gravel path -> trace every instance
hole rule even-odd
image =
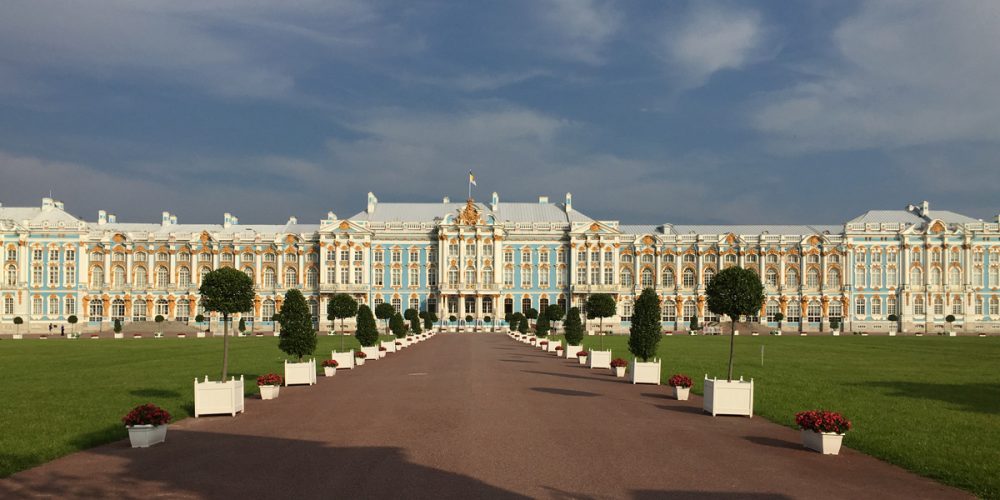
[[[701,413],[699,397],[684,403],[671,399],[669,387],[630,385],[602,370],[590,370],[498,335],[442,334],[413,347],[319,381],[319,385],[282,388],[280,397],[274,401],[247,400],[245,415],[187,419],[171,426],[165,444],[134,450],[122,441],[80,452],[0,480],[0,497],[99,498],[567,498],[970,498],[967,493],[941,485],[846,448],[835,458],[802,449],[797,432],[757,418],[713,417]]]

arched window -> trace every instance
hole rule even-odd
[[[77,315],[76,306],[76,302],[74,297],[69,296],[65,298],[64,305],[64,316]]]
[[[690,268],[686,268],[683,272],[682,277],[682,283],[683,287],[687,288],[691,288],[695,286],[695,274],[694,270]]]
[[[166,319],[168,319],[169,309],[168,301],[162,297],[155,302],[155,314],[162,316]]]
[[[922,270],[918,267],[913,267],[910,272],[910,285],[923,285],[923,281]]]
[[[263,285],[266,287],[273,288],[276,283],[276,277],[275,272],[273,268],[267,267],[269,268],[265,268],[263,275]]]
[[[142,289],[147,286],[147,273],[145,267],[137,267],[135,270],[134,286],[137,288]]]
[[[125,305],[123,299],[114,299],[111,304],[111,320],[123,320],[125,313]]]
[[[483,271],[483,280],[485,284],[492,284],[494,281],[494,276],[492,267],[486,267]]]
[[[663,301],[662,308],[662,315],[661,320],[664,322],[676,322],[676,302],[672,299],[668,299]]]
[[[949,282],[950,285],[961,285],[961,272],[960,268],[956,267],[952,267],[950,271]]]
[[[190,313],[190,301],[187,299],[179,299],[176,304],[176,320],[179,321],[185,322],[189,321]]]
[[[806,282],[807,286],[811,288],[815,288],[819,287],[819,273],[818,269],[814,268],[810,268],[807,272]]]
[[[183,289],[189,288],[191,284],[191,275],[190,270],[186,267],[181,267],[178,271],[178,286]]]
[[[765,273],[765,282],[766,286],[771,287],[777,287],[778,283],[778,274],[776,270],[772,268],[768,268]]]
[[[297,282],[297,270],[293,267],[287,267],[284,274],[284,283],[285,287],[294,287]]]
[[[832,268],[828,270],[827,277],[827,284],[831,286],[837,287],[841,286],[840,271],[836,268]]]
[[[133,321],[139,322],[147,320],[148,313],[147,308],[147,304],[145,300],[138,299],[133,301],[132,307]]]
[[[103,288],[104,282],[104,273],[102,267],[97,266],[92,269],[91,288]]]
[[[7,286],[11,286],[12,287],[17,285],[17,268],[13,265],[9,265],[7,268],[6,278],[6,282]]]
[[[156,275],[156,286],[159,288],[166,288],[169,283],[169,274],[167,268],[163,266],[157,268]]]
[[[629,287],[633,286],[633,276],[631,270],[627,268],[623,268],[621,272],[620,279],[621,277],[621,285],[625,287]]]
[[[799,287],[799,279],[797,270],[793,268],[787,268],[785,275],[785,287]]]
[[[210,267],[205,266],[200,268],[199,273],[199,283],[203,283],[205,279],[205,278],[211,271]]]
[[[707,268],[703,270],[704,276],[704,284],[706,285],[710,283],[712,279],[714,279],[715,274],[715,270],[712,268]]]
[[[262,317],[262,321],[271,322],[275,313],[275,305],[274,301],[270,299],[263,300],[261,313]]]
[[[931,281],[930,285],[942,285],[942,270],[938,267],[932,267],[930,275]]]
[[[307,285],[312,287],[318,286],[318,272],[316,268],[310,267],[307,271]]]
[[[59,297],[54,295],[49,297],[49,302],[48,309],[47,313],[50,317],[59,316]]]
[[[244,273],[250,280],[252,284],[254,281],[254,269],[251,267],[245,267],[243,270]],[[334,280],[330,280],[331,284]]]
[[[925,307],[925,303],[924,299],[922,295],[918,295],[914,297],[913,307],[914,315],[921,316],[925,315],[926,312]]]
[[[661,280],[664,287],[673,287],[675,284],[675,277],[673,269],[669,267],[664,267]]]
[[[641,277],[641,286],[644,288],[652,287],[654,285],[653,280],[653,274],[652,269],[646,268],[642,270]]]
[[[96,322],[103,321],[104,311],[104,305],[103,300],[99,299],[95,299],[90,302],[89,307],[89,321]]]

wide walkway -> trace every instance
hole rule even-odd
[[[126,440],[77,453],[0,481],[0,497],[112,498],[188,497],[193,498],[688,498],[968,498],[965,494],[847,449],[835,458],[802,449],[797,432],[757,418],[713,417],[701,413],[699,397],[683,403],[668,397],[670,387],[632,386],[601,370],[592,371],[498,335],[441,335],[404,351],[319,381],[317,386],[283,388],[277,401],[248,400],[245,415],[188,419],[171,426],[166,443],[147,449],[130,449]]]

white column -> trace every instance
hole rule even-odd
[[[125,256],[125,285],[132,285],[132,273],[133,255],[131,251],[128,251]]]
[[[111,257],[112,251],[110,248],[106,248],[104,254],[104,281],[101,287],[107,289],[111,282],[112,277],[111,266]]]

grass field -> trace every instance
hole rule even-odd
[[[1000,337],[753,337],[737,337],[735,374],[756,380],[755,414],[791,427],[795,412],[820,407],[843,412],[856,426],[845,438],[845,445],[986,498],[1000,498]],[[221,339],[147,339],[116,341],[0,341],[0,379],[7,381],[0,411],[0,477],[94,445],[126,437],[119,418],[133,406],[150,401],[164,407],[178,419],[192,414],[192,384],[194,376],[218,377],[221,364]],[[703,374],[725,377],[729,337],[669,336],[660,342],[664,383],[673,373],[684,372],[695,380],[694,392],[701,394]],[[233,338],[230,345],[230,372],[247,376],[246,393],[256,393],[255,376],[271,371],[280,373],[285,355],[276,348],[277,338]],[[594,348],[602,341],[620,357],[629,358],[625,337],[585,338],[585,345]],[[340,347],[341,338],[321,336],[316,358],[325,359],[329,351]],[[357,345],[353,337],[345,338],[347,348]]]
[[[0,478],[69,453],[127,437],[120,418],[136,405],[151,402],[165,408],[176,420],[193,415],[193,380],[208,375],[211,380],[219,380],[222,360],[222,339],[165,339],[50,341],[0,341],[0,380],[6,381],[0,408]],[[286,355],[277,348],[278,339],[274,337],[230,338],[230,374],[244,374],[246,394],[256,394],[256,376],[270,372],[281,374]],[[316,359],[328,359],[330,351],[341,348],[341,336],[319,336]],[[343,338],[345,347],[358,347],[353,335]]]
[[[855,426],[846,436],[843,444],[934,479],[970,491],[984,498],[1000,498],[1000,337],[855,337],[741,336],[736,339],[734,376],[755,379],[755,414],[784,425],[794,426],[794,416],[797,411],[821,408],[842,412]],[[726,378],[730,337],[666,336],[658,346],[663,361],[662,384],[674,373],[687,373],[695,382],[694,392],[701,395],[704,375]],[[615,357],[632,358],[627,349],[627,337],[604,337],[604,349],[612,348]],[[601,338],[589,337],[583,341],[588,348],[599,348]]]

